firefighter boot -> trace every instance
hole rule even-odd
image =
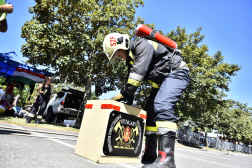
[[[156,160],[157,156],[157,139],[158,137],[155,132],[152,134],[147,134],[146,132],[145,139],[146,137],[145,142],[145,147],[144,154],[143,154],[141,162],[144,164],[145,163],[152,163]]]
[[[40,115],[38,115],[35,120],[35,123],[38,124],[41,122],[42,118],[42,116]]]
[[[159,151],[157,159],[151,164],[147,165],[145,165],[141,168],[176,168],[174,157],[174,150],[176,133],[174,132],[169,132],[163,135],[158,135],[158,149]]]
[[[29,123],[34,119],[35,115],[31,113],[27,113],[29,114],[26,116],[26,123]]]
[[[39,124],[41,121],[41,119],[36,118],[35,121],[36,124]]]

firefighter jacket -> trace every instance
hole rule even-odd
[[[160,84],[162,83],[163,79],[169,75],[171,71],[177,70],[182,68],[189,70],[184,61],[182,56],[174,54],[168,50],[165,46],[159,43],[139,37],[135,41],[131,41],[130,44],[129,55],[126,60],[126,64],[128,67],[128,71],[127,82],[122,92],[129,95],[134,95],[134,94],[138,87],[144,80],[148,80],[151,85],[155,88],[159,88]]]

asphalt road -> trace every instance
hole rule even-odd
[[[141,168],[143,164],[127,164],[123,163],[117,164],[98,164],[93,162],[74,153],[76,142],[75,140],[79,137],[72,137],[60,135],[52,135],[41,133],[31,132],[24,132],[16,130],[11,131],[0,128],[0,168],[48,168],[75,168],[79,167],[90,168],[99,168],[103,167],[108,168]],[[234,155],[229,155],[228,153],[215,150],[201,151],[203,150],[183,146],[176,144],[175,151],[175,159],[177,168],[248,168],[252,168],[252,155],[238,153],[234,153]],[[46,136],[53,137],[66,138],[71,140],[50,139],[34,137],[11,135],[13,133],[27,135]],[[20,126],[0,123],[0,126],[4,126],[16,128],[25,128],[35,130],[44,130],[46,129],[39,129]],[[53,131],[59,133],[61,131]],[[53,130],[46,130],[51,132]]]

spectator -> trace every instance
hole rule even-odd
[[[4,95],[3,94],[2,100],[8,102],[6,103],[12,104],[11,100],[13,96],[13,92],[15,85],[16,87],[18,83],[16,82],[12,82],[14,83],[10,82],[12,83],[8,84]]]
[[[13,11],[13,5],[9,4],[4,4],[6,3],[2,0],[0,0],[0,32],[6,32],[7,30],[7,24],[6,15],[12,13]]]
[[[37,96],[34,96],[34,101],[32,105],[33,106],[37,99]]]
[[[0,87],[0,100],[2,99],[2,95],[3,97],[5,92],[4,89],[5,91],[5,85],[4,87]]]
[[[19,97],[21,96],[19,94],[15,96],[13,102],[12,106],[13,104],[13,106],[17,106]]]
[[[35,114],[37,113],[38,109],[39,109],[39,110],[38,114],[36,118],[36,122],[38,125],[41,120],[42,120],[42,116],[47,105],[50,99],[50,98],[52,91],[52,86],[50,85],[51,81],[51,77],[46,77],[43,83],[40,84],[37,90],[38,93],[40,93],[37,97],[36,101],[31,108],[30,112],[29,112],[27,117],[26,118],[26,122],[29,123],[30,123],[33,118],[35,118]],[[40,107],[40,109],[39,108]]]

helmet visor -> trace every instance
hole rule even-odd
[[[111,63],[114,63],[117,57],[116,57],[118,49],[115,50],[110,52],[105,52],[106,55]]]

